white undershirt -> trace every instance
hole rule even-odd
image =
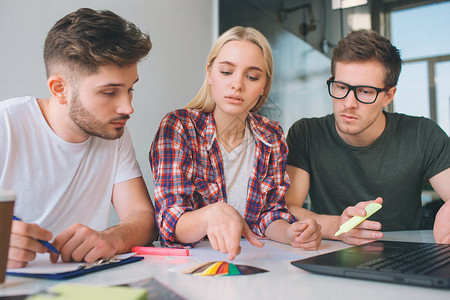
[[[14,211],[28,223],[34,223],[51,231],[54,237],[74,223],[80,223],[99,231],[107,228],[113,190],[115,184],[142,176],[136,160],[129,133],[126,127],[122,137],[115,140],[108,140],[92,136],[82,143],[71,143],[64,140],[51,129],[41,112],[36,97],[24,97],[0,101],[0,187],[15,190],[17,197]]]
[[[253,167],[255,148],[255,140],[247,122],[245,129],[244,137],[242,143],[235,148],[231,152],[227,152],[225,148],[224,148],[219,141],[219,147],[221,152],[223,163],[225,182],[227,197],[227,203],[234,207],[244,218],[247,203],[248,187],[249,180]]]

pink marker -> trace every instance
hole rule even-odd
[[[143,255],[154,255],[175,256],[189,256],[189,250],[187,249],[172,248],[154,247],[133,247],[131,251]]]

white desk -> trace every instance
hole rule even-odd
[[[270,241],[265,241],[265,246],[261,249],[252,248],[243,240],[243,251],[233,263],[251,265],[263,268],[270,272],[255,275],[220,277],[204,277],[182,274],[176,271],[184,269],[190,264],[215,260],[227,260],[225,255],[211,249],[208,242],[203,242],[196,248],[190,250],[191,255],[185,258],[148,256],[142,261],[102,271],[65,281],[64,283],[108,285],[124,284],[133,281],[154,277],[187,299],[286,299],[290,298],[301,299],[365,299],[418,299],[422,300],[431,299],[450,299],[450,294],[448,290],[443,290],[360,280],[346,279],[312,274],[292,266],[290,261],[325,253],[334,250],[350,247],[342,242],[324,240],[318,251],[307,251]],[[30,293],[50,287],[62,281],[46,280],[7,276],[3,289],[0,289],[0,296]],[[391,232],[385,233],[385,239],[394,240],[411,241],[434,242],[432,231],[410,231],[406,232]]]

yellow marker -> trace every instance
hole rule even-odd
[[[382,205],[374,202],[375,203],[369,203],[365,208],[366,212],[366,216],[362,217],[363,216],[355,216],[350,219],[346,222],[340,226],[339,230],[335,233],[335,236],[339,236],[340,234],[345,233],[351,230],[373,214],[377,211],[382,207]]]

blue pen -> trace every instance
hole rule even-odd
[[[57,254],[59,254],[58,250],[52,245],[48,242],[43,240],[40,240],[38,239],[39,242],[51,251]],[[15,215],[13,215],[13,220],[19,221],[23,221],[20,218]]]

